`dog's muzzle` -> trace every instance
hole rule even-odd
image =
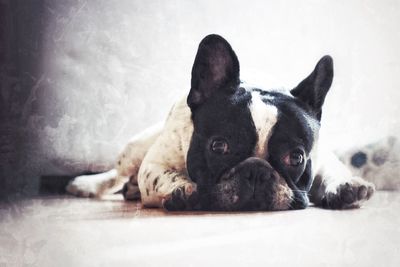
[[[282,210],[289,209],[293,194],[292,190],[288,186],[285,181],[274,169],[267,161],[256,157],[252,157],[243,161],[221,176],[220,180],[217,184],[212,195],[215,197],[213,204],[213,209],[220,210]]]

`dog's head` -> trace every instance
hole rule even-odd
[[[239,63],[236,55],[228,42],[218,35],[210,35],[201,40],[192,70],[191,90],[187,98],[187,103],[191,110],[194,130],[187,158],[187,167],[189,175],[197,184],[200,196],[202,196],[202,205],[212,209],[237,210],[284,209],[290,207],[305,207],[308,201],[306,193],[310,188],[312,181],[313,151],[316,147],[323,103],[333,78],[333,60],[328,56],[323,57],[317,64],[313,72],[296,87],[289,92],[267,91],[255,88],[246,88],[240,83],[239,70]]]

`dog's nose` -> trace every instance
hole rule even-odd
[[[231,180],[233,176],[240,176],[240,178],[249,180],[253,182],[257,180],[260,175],[271,174],[274,170],[270,164],[266,160],[256,157],[250,157],[245,160],[241,162],[237,165],[220,177],[220,182],[225,181]]]

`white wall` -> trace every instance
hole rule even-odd
[[[32,88],[30,101],[25,105],[29,118],[29,130],[39,137],[45,172],[52,169],[63,172],[104,169],[110,164],[129,137],[155,122],[164,119],[170,107],[176,98],[189,91],[191,68],[199,41],[208,33],[218,33],[229,40],[241,61],[242,79],[253,83],[264,84],[266,88],[279,87],[293,87],[310,73],[320,57],[326,54],[333,55],[335,66],[335,76],[332,90],[328,96],[323,116],[325,131],[334,145],[340,146],[372,140],[388,133],[398,134],[400,130],[398,115],[400,111],[400,1],[351,1],[347,0],[329,1],[325,0],[289,1],[160,1],[49,1],[44,4],[44,16],[47,20],[46,27],[43,31],[43,60],[36,87]]]

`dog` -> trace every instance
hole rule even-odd
[[[176,103],[171,110],[165,123],[154,126],[133,138],[119,156],[115,169],[97,175],[77,176],[65,189],[72,194],[85,197],[98,197],[121,190],[126,200],[140,199],[145,207],[161,207],[171,211],[195,210],[216,211],[247,211],[304,209],[312,202],[317,206],[333,209],[357,208],[374,194],[375,188],[373,184],[353,175],[347,167],[332,153],[325,150],[319,140],[319,132],[323,103],[333,80],[333,59],[329,56],[321,57],[312,73],[291,90],[264,90],[244,85],[240,80],[239,61],[230,44],[221,36],[213,34],[207,36],[200,42],[191,73],[191,88],[187,96]]]

